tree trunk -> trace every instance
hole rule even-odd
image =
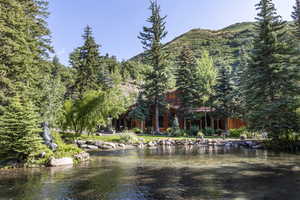
[[[207,112],[205,110],[205,130],[207,127]]]
[[[159,133],[159,106],[157,102],[155,104],[155,132],[158,133]]]
[[[186,119],[184,117],[184,130],[187,130],[186,123]]]
[[[214,120],[214,118],[212,117],[210,117],[211,122],[211,126],[214,130],[215,129]]]
[[[226,117],[224,121],[225,130],[228,130],[228,122],[227,124],[228,121]]]

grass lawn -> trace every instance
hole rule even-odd
[[[92,135],[90,136],[86,135],[82,135],[76,138],[74,138],[74,134],[68,133],[62,133],[63,138],[68,139],[87,140],[97,140],[107,142],[119,142],[120,140],[120,135],[116,134],[110,135],[96,136]],[[162,136],[158,135],[137,135],[138,138],[144,139],[145,142],[148,142],[162,139],[166,139],[171,138],[169,139],[178,140],[191,139],[193,140],[197,138],[195,137],[172,137],[161,135]],[[222,137],[210,136],[206,136],[205,139],[215,139],[219,138],[220,139]],[[229,139],[228,137],[227,139]]]

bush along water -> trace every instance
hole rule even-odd
[[[300,149],[300,133],[296,133],[291,131],[289,132],[280,134],[278,137],[273,137],[269,140],[266,142],[266,146],[270,149],[278,151],[279,151],[298,152]]]

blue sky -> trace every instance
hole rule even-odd
[[[149,14],[148,8],[149,4],[149,0],[50,0],[49,10],[51,14],[48,20],[52,35],[53,46],[62,63],[68,65],[68,58],[73,49],[81,45],[83,29],[86,25],[92,26],[97,43],[101,45],[101,55],[107,53],[117,56],[119,60],[127,59],[137,54],[143,50],[140,42],[137,37],[142,28],[146,23],[145,21]],[[254,6],[259,0],[157,0],[161,4],[162,14],[168,15],[167,22],[167,29],[169,33],[165,41],[166,42],[194,28],[219,29],[237,22],[249,21],[253,21],[257,13]],[[273,0],[279,13],[286,20],[291,20],[290,17],[295,0]]]

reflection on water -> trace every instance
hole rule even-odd
[[[229,199],[300,199],[300,171],[295,170],[300,164],[300,155],[276,154],[268,151],[224,148],[183,147],[179,148],[166,147],[158,149],[130,151],[108,152],[95,153],[92,157],[92,161],[73,168],[59,168],[0,171],[0,200],[103,200],[153,200],[168,199],[172,200]]]

